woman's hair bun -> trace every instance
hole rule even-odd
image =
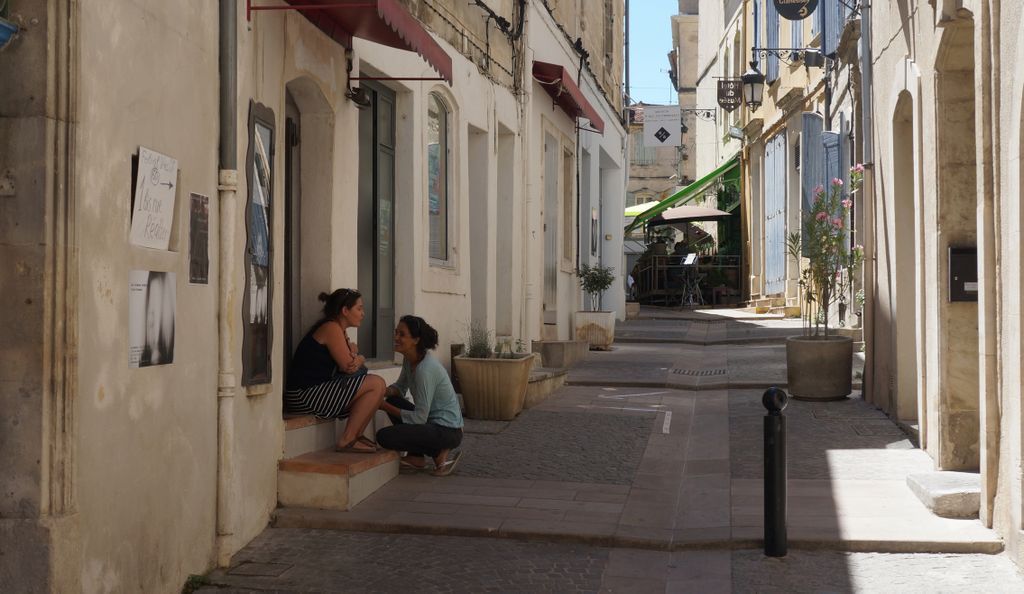
[[[318,301],[326,303],[330,297],[330,295],[329,294],[325,292],[321,292],[318,296]]]

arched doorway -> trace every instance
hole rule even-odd
[[[938,359],[935,374],[938,402],[928,408],[938,423],[930,423],[930,445],[940,470],[977,470],[979,466],[979,379],[978,302],[959,300],[950,290],[959,273],[951,273],[951,256],[964,255],[967,267],[978,262],[969,256],[977,244],[977,184],[975,113],[974,31],[972,21],[964,21],[946,28],[936,61],[936,150],[937,206],[932,267],[938,282],[933,305],[936,309],[936,327],[932,330]],[[977,295],[977,283],[963,288]]]
[[[895,391],[895,415],[898,420],[915,425],[920,417],[918,399],[921,364],[917,353],[918,297],[917,285],[920,248],[915,230],[919,204],[915,190],[915,183],[918,167],[915,157],[915,130],[913,122],[913,101],[909,93],[905,91],[900,94],[894,113],[892,133],[893,143],[893,193],[895,237],[895,273],[893,277],[895,288],[894,311]]]
[[[303,335],[321,314],[321,305],[316,297],[322,291],[331,292],[329,257],[332,245],[330,222],[331,201],[333,182],[333,113],[324,95],[311,79],[302,77],[286,84],[286,98],[284,151],[285,155],[285,244],[285,301],[284,358],[286,366]]]

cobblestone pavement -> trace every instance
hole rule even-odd
[[[214,593],[229,591],[434,593],[439,592],[660,592],[861,592],[868,593],[999,592],[1024,592],[1024,576],[1005,555],[880,554],[793,550],[784,558],[766,558],[760,550],[652,551],[486,538],[355,533],[319,530],[274,529],[266,531],[237,556],[229,570],[210,574],[211,585],[200,591]]]
[[[791,400],[785,411],[787,427],[787,472],[790,479],[891,479],[902,480],[910,469],[916,469],[927,460],[927,454],[915,448],[905,434],[881,411],[866,403],[855,393],[855,397],[842,401],[821,403]],[[729,398],[729,426],[731,449],[731,469],[733,478],[759,478],[763,476],[763,419],[766,411],[761,403],[762,390],[731,390]]]
[[[535,480],[550,480],[591,483],[630,484],[639,464],[652,429],[652,419],[647,416],[554,412],[532,409],[524,412],[501,432],[491,435],[466,433],[462,449],[467,453],[459,468],[459,476]]]
[[[554,543],[530,543],[512,540],[410,535],[374,534],[317,530],[274,529],[265,531],[238,555],[227,572],[217,570],[209,577],[215,586],[233,588],[240,591],[323,592],[412,592],[423,593],[472,592],[598,592],[609,551],[600,548]],[[213,593],[222,592],[216,587],[203,590]]]

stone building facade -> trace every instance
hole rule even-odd
[[[290,350],[318,315],[318,292],[357,286],[368,304],[366,321],[355,339],[381,373],[394,371],[390,332],[398,315],[415,312],[439,328],[443,361],[471,318],[525,343],[545,337],[568,338],[570,317],[583,300],[572,272],[578,261],[619,263],[626,146],[620,106],[623,1],[606,2],[595,12],[589,2],[382,0],[357,4],[359,20],[341,10],[247,10],[247,2],[11,0],[8,15],[22,30],[0,57],[0,298],[0,458],[0,582],[19,591],[178,592],[186,577],[225,562],[265,527],[277,501],[277,465],[283,454],[282,391]],[[622,278],[607,294],[605,308],[624,312]],[[166,246],[142,247],[135,232],[166,239]],[[148,200],[145,183],[170,200]],[[132,230],[144,210],[154,223]],[[258,0],[254,7],[285,7],[286,3]]]

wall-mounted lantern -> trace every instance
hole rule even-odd
[[[741,76],[743,87],[743,94],[744,102],[752,112],[756,112],[762,103],[765,80],[765,76],[757,68],[757,62],[750,62],[750,69]]]

